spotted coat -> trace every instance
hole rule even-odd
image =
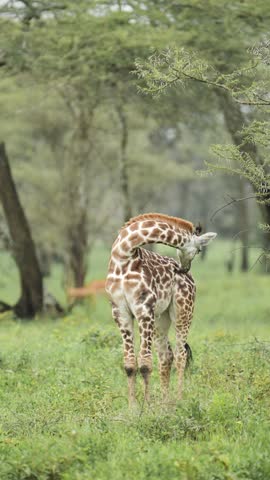
[[[119,327],[122,336],[124,348],[124,365],[128,378],[130,404],[135,403],[135,379],[137,368],[137,364],[145,382],[145,398],[149,401],[149,380],[152,369],[152,342],[154,341],[158,353],[161,384],[164,397],[168,397],[168,392],[171,366],[174,358],[178,374],[179,397],[181,397],[183,376],[187,355],[185,346],[193,312],[195,296],[195,283],[190,273],[183,273],[180,263],[169,257],[160,255],[140,247],[150,243],[163,243],[179,248],[189,241],[193,231],[193,225],[180,219],[156,214],[137,216],[123,227],[113,245],[106,285],[106,290],[111,300],[113,317]],[[137,362],[134,347],[134,318],[138,322],[140,337],[140,350]],[[168,332],[172,322],[176,332],[176,346],[174,354],[168,339]]]

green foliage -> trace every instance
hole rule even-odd
[[[268,188],[270,178],[266,171],[266,163],[262,164],[258,164],[254,158],[247,152],[243,152],[239,146],[231,145],[212,145],[212,150],[216,155],[220,161],[219,165],[206,162],[210,170],[210,171],[217,170],[227,171],[227,173],[236,174],[245,177],[253,186],[256,193],[255,194],[259,202],[269,204],[269,192],[264,193],[263,188],[269,189]],[[259,146],[259,142],[255,145]]]
[[[265,81],[268,85],[268,78],[261,79],[262,68],[256,69],[258,62],[252,59],[265,59],[267,65],[267,42],[262,42],[253,48],[255,42],[261,41],[261,36],[267,32],[267,23],[268,13],[266,14],[263,2],[257,2],[255,9],[252,2],[244,2],[238,1],[231,5],[223,1],[218,2],[194,0],[189,3],[189,7],[183,6],[178,9],[173,5],[167,9],[178,23],[176,28],[178,37],[173,43],[166,45],[166,49],[160,49],[150,56],[149,61],[137,60],[137,73],[143,78],[147,85],[143,90],[156,94],[179,83],[183,87],[191,80],[229,91],[237,101],[252,103],[262,95],[262,91]],[[267,103],[267,97],[260,102]],[[254,53],[252,58],[249,52]]]
[[[165,89],[178,83],[184,86],[188,79],[195,78],[199,81],[204,81],[209,68],[205,61],[194,54],[187,51],[184,48],[180,49],[176,48],[171,48],[159,53],[155,53],[149,57],[148,61],[143,62],[139,60],[136,61],[136,70],[140,79],[146,80],[147,87],[142,87],[141,91],[145,93],[156,94],[160,94]]]
[[[136,69],[139,79],[143,80],[146,85],[139,88],[144,93],[148,93],[154,96],[158,96],[165,90],[174,86],[186,87],[191,81],[200,83],[215,89],[220,89],[230,93],[237,103],[252,105],[268,105],[269,103],[267,92],[270,88],[266,78],[262,80],[262,73],[257,64],[251,61],[242,68],[229,73],[223,73],[218,71],[214,63],[209,64],[202,53],[191,51],[184,48],[174,47],[160,52],[156,52],[149,57],[147,61],[136,60]]]
[[[121,338],[116,333],[114,334],[110,332],[111,333],[105,333],[100,330],[93,329],[88,332],[87,333],[82,340],[82,341],[90,351],[96,348],[105,348],[106,346],[109,348],[119,347],[121,343]]]

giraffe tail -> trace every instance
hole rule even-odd
[[[186,367],[185,367],[186,369],[190,368],[191,365],[193,360],[193,357],[191,348],[188,343],[185,343],[185,347],[187,354]]]

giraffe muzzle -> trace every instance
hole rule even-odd
[[[188,273],[191,267],[191,262],[186,266],[181,266],[181,270],[180,268],[181,273],[185,274]]]

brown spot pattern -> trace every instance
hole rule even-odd
[[[181,396],[183,377],[186,359],[186,350],[185,346],[193,313],[195,294],[195,285],[191,274],[182,274],[179,264],[173,259],[139,248],[140,243],[161,242],[177,245],[184,244],[193,231],[193,225],[189,222],[178,218],[160,214],[145,214],[133,218],[121,229],[118,239],[114,244],[109,269],[109,274],[118,276],[119,280],[114,276],[108,277],[106,288],[111,298],[113,306],[113,317],[120,329],[123,341],[124,351],[124,366],[128,375],[129,395],[130,403],[135,397],[135,376],[137,365],[134,348],[133,327],[133,317],[138,321],[140,336],[140,350],[138,358],[138,366],[145,382],[145,399],[149,398],[149,379],[152,369],[152,343],[154,338],[159,360],[159,370],[163,394],[167,394],[168,390],[171,366],[174,358],[178,374],[179,396]],[[159,316],[168,315],[175,324],[176,334],[176,346],[174,354],[168,340],[168,332],[164,326],[160,329]],[[119,241],[122,248],[130,257],[124,257],[118,249]]]

